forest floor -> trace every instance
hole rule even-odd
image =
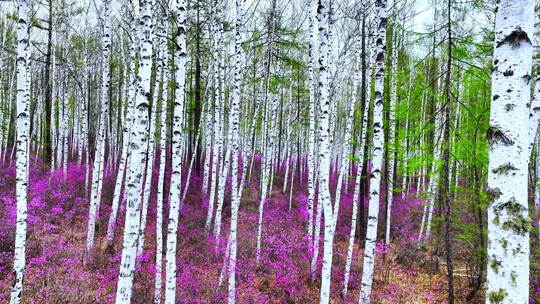
[[[97,229],[96,250],[87,266],[83,262],[87,224],[88,199],[84,194],[84,168],[70,164],[66,178],[59,169],[50,174],[38,165],[33,168],[30,175],[27,256],[27,264],[23,298],[26,303],[113,303],[121,251],[123,216],[119,216],[115,242],[112,248],[103,248],[114,182],[113,176],[106,174]],[[320,282],[318,277],[313,283],[309,277],[309,262],[304,227],[307,216],[305,191],[293,192],[292,208],[289,212],[288,196],[276,187],[283,181],[277,176],[271,198],[266,201],[264,213],[262,253],[260,266],[255,265],[255,254],[259,196],[255,179],[244,191],[239,217],[239,230],[237,292],[237,303],[318,303]],[[226,285],[218,286],[224,244],[217,245],[203,232],[208,202],[200,192],[200,178],[194,174],[190,186],[191,190],[181,211],[177,260],[177,303],[225,303]],[[443,266],[434,272],[417,267],[407,267],[396,261],[401,240],[396,230],[395,247],[378,249],[373,295],[373,303],[446,303],[446,278]],[[15,169],[11,166],[3,169],[0,178],[0,303],[7,303],[11,284],[15,218],[15,202],[14,197]],[[357,303],[361,270],[361,254],[356,241],[348,295],[344,298],[340,296],[350,226],[351,206],[351,194],[344,194],[335,240],[332,279],[332,303]],[[155,265],[155,197],[150,204],[144,255],[140,257],[134,285],[133,303],[152,303],[153,298]],[[462,304],[467,282],[466,276],[458,275],[456,285],[457,302]],[[228,233],[229,204],[226,199],[223,214],[224,223],[223,232]],[[482,295],[480,291],[476,300],[469,303],[480,303]],[[397,219],[395,227],[406,226]],[[320,269],[322,253],[322,242],[318,264]],[[403,223],[412,221],[404,216]]]

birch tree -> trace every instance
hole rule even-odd
[[[332,259],[333,249],[334,215],[330,197],[329,183],[331,158],[330,151],[331,140],[330,135],[330,102],[328,94],[328,26],[329,3],[324,0],[318,0],[317,15],[319,35],[319,96],[320,111],[319,116],[319,132],[320,136],[319,141],[319,182],[320,184],[319,197],[324,214],[324,249],[322,266],[321,281],[320,303],[323,304],[329,303]]]
[[[172,10],[176,17],[176,49],[174,50],[176,87],[173,114],[172,155],[172,172],[169,203],[170,207],[167,231],[166,266],[165,299],[165,303],[175,303],[176,283],[176,258],[177,236],[179,213],[181,194],[181,176],[182,146],[182,136],[183,132],[182,127],[184,119],[182,111],[184,103],[187,54],[186,43],[186,4],[184,0],[174,0]]]
[[[230,116],[232,132],[231,144],[232,148],[232,188],[231,209],[230,240],[230,247],[228,271],[228,303],[232,304],[236,302],[236,280],[237,246],[237,235],[238,213],[240,202],[240,194],[238,191],[238,168],[239,146],[239,132],[240,120],[239,122],[241,97],[240,93],[241,77],[242,45],[242,35],[243,13],[244,0],[236,0],[235,5],[235,24],[234,28],[235,36],[234,77],[231,106],[231,116]]]
[[[16,144],[17,148],[16,161],[16,210],[17,208],[16,222],[14,264],[14,280],[11,291],[10,300],[10,304],[17,304],[22,302],[23,281],[26,264],[25,260],[27,225],[27,199],[28,177],[28,147],[29,115],[28,111],[29,103],[29,93],[28,72],[27,67],[29,59],[29,0],[19,0],[18,5],[17,28],[17,52],[16,67],[17,87],[16,100],[17,104],[16,131]]]
[[[370,101],[367,97],[364,101],[364,110],[362,116],[362,123],[360,141],[359,143],[361,147],[357,162],[359,164],[355,181],[351,219],[351,227],[347,250],[347,255],[345,263],[344,280],[342,292],[342,296],[346,296],[348,291],[348,286],[350,275],[350,270],[352,263],[352,258],[354,245],[354,241],[356,230],[356,226],[361,179],[364,161],[364,150],[362,147],[366,144],[367,128],[370,105]],[[359,84],[360,72],[358,65],[361,63],[357,61],[357,65],[354,72],[352,98],[353,102],[356,98],[356,86]],[[371,79],[371,66],[368,60],[368,72],[367,77]],[[361,58],[363,56],[357,56]]]
[[[86,255],[87,259],[93,248],[96,220],[98,216],[101,197],[101,186],[103,181],[104,167],[106,127],[108,119],[108,111],[109,107],[108,102],[109,95],[110,71],[109,67],[111,42],[110,7],[111,3],[110,0],[106,0],[103,5],[103,34],[102,41],[103,45],[102,58],[102,72],[100,118],[100,126],[96,145],[95,154],[92,172],[92,182],[90,207],[88,225],[88,231],[86,243]]]
[[[212,222],[216,190],[217,192],[216,185],[218,182],[218,174],[220,162],[221,137],[222,135],[220,121],[221,117],[220,112],[221,103],[219,91],[219,70],[222,64],[218,64],[218,68],[214,69],[212,77],[214,87],[213,98],[213,110],[212,133],[212,146],[207,148],[207,154],[206,158],[209,159],[209,164],[211,173],[210,190],[209,195],[208,210],[205,225],[205,232],[208,233]],[[216,16],[216,22],[211,22],[210,27],[211,27],[210,32],[215,33],[216,29],[221,28],[220,22],[220,18]],[[217,58],[219,55],[217,51],[222,37],[220,34],[217,40],[212,46],[214,47],[213,53]],[[210,107],[208,107],[208,114],[210,114]]]
[[[385,244],[389,244],[391,239],[391,214],[394,195],[394,169],[395,159],[397,154],[396,150],[396,139],[395,132],[397,127],[397,123],[395,118],[397,98],[397,60],[398,56],[397,29],[397,25],[395,22],[393,26],[392,49],[390,72],[391,76],[390,91],[389,128],[389,132],[387,140],[389,144],[388,152],[387,173],[388,188],[387,193],[386,227],[385,238]]]
[[[127,201],[127,206],[119,276],[117,286],[116,303],[129,303],[131,298],[133,281],[135,269],[135,262],[137,251],[137,245],[140,222],[141,201],[140,190],[142,186],[142,172],[147,156],[146,149],[148,137],[147,122],[148,124],[148,112],[150,92],[150,83],[152,48],[151,34],[152,14],[152,0],[144,0],[140,2],[139,27],[140,51],[140,61],[137,86],[135,117],[133,126],[130,137],[129,147],[131,151],[131,155],[128,167],[126,191]]]
[[[112,243],[114,236],[118,209],[120,202],[121,190],[124,180],[125,171],[129,162],[129,157],[132,152],[128,149],[130,140],[130,131],[134,122],[134,114],[136,87],[136,80],[134,76],[136,65],[136,60],[137,44],[139,40],[136,35],[131,35],[131,40],[129,43],[129,67],[127,80],[126,80],[128,89],[127,94],[128,103],[123,132],[123,139],[119,164],[115,183],[110,217],[109,218],[106,239],[108,246]],[[135,22],[137,19],[136,13],[140,10],[136,2],[129,6],[125,13],[129,16],[128,21],[132,33],[136,33],[136,26]],[[130,13],[129,7],[132,9]]]
[[[373,45],[375,49],[375,55],[374,59],[375,71],[373,121],[373,142],[372,165],[369,187],[369,203],[368,220],[363,261],[360,297],[358,302],[362,304],[367,304],[371,302],[371,293],[375,261],[375,253],[380,197],[381,168],[383,159],[384,143],[383,114],[384,71],[384,65],[387,21],[386,0],[377,0],[375,3],[375,33]]]
[[[261,197],[259,202],[258,215],[257,245],[256,254],[256,264],[260,264],[260,257],[262,237],[262,227],[264,206],[267,199],[271,194],[273,182],[273,172],[275,141],[275,133],[277,128],[276,123],[272,118],[277,117],[278,103],[276,94],[270,89],[270,84],[272,61],[272,56],[274,40],[276,5],[276,0],[272,0],[270,4],[270,9],[267,21],[268,35],[266,43],[266,49],[264,63],[265,88],[263,94],[264,100],[267,104],[264,112],[262,136],[263,144],[262,150],[261,177]]]
[[[316,173],[315,152],[315,107],[316,101],[315,96],[314,71],[315,49],[317,42],[315,34],[316,11],[314,6],[317,3],[313,0],[308,1],[308,9],[309,27],[308,26],[309,37],[308,77],[309,103],[309,113],[308,152],[307,158],[308,172],[308,222],[307,226],[308,242],[308,246],[310,254],[313,255],[314,246],[313,241],[314,215],[315,193],[317,184],[315,180]],[[314,276],[315,270],[312,262],[311,267],[312,278]]]
[[[162,13],[159,27],[161,34],[158,40],[158,46],[166,48],[159,53],[158,60],[162,61],[163,69],[160,76],[160,83],[162,87],[162,95],[160,113],[160,150],[158,184],[157,195],[156,218],[156,258],[155,262],[156,266],[154,303],[158,304],[161,303],[162,296],[163,254],[163,205],[166,193],[164,189],[164,184],[166,160],[166,142],[167,128],[166,120],[168,97],[168,86],[167,81],[169,74],[169,69],[166,60],[168,53],[166,46],[166,39],[162,37],[168,37],[168,21],[169,15],[167,6],[160,11]]]
[[[492,98],[490,118],[490,125],[487,136],[489,144],[488,189],[490,200],[488,211],[488,255],[486,303],[524,303],[528,302],[529,282],[529,230],[532,224],[528,214],[528,154],[525,148],[528,144],[527,119],[529,110],[532,57],[532,44],[534,3],[530,1],[513,1],[503,0],[498,3],[495,20],[495,33],[492,81]]]

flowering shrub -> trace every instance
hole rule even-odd
[[[66,177],[61,169],[49,171],[34,158],[29,182],[27,261],[24,298],[36,303],[113,303],[121,254],[121,234],[123,230],[124,210],[120,208],[115,243],[109,248],[105,248],[105,236],[115,182],[115,173],[106,170],[96,231],[96,249],[87,265],[83,264],[89,202],[84,183],[85,167],[74,163],[69,163]],[[310,251],[306,229],[308,215],[307,176],[296,177],[290,211],[288,193],[281,194],[282,181],[275,180],[274,187],[264,209],[261,260],[257,266],[255,258],[259,195],[258,167],[261,161],[257,155],[251,181],[245,186],[239,215],[237,269],[237,303],[318,303],[322,254],[318,258],[318,272],[313,282],[310,277]],[[188,193],[180,214],[177,260],[177,303],[222,303],[226,301],[226,284],[218,286],[229,228],[230,202],[227,194],[223,210],[223,235],[218,242],[203,232],[209,200],[201,191],[202,179],[199,173],[194,171],[191,176]],[[376,251],[377,256],[373,295],[374,303],[444,303],[446,289],[444,273],[428,274],[421,269],[410,269],[394,262],[394,256],[407,244],[415,244],[424,203],[413,191],[408,198],[396,193],[392,213],[392,245],[377,242]],[[363,235],[359,217],[353,255],[349,292],[345,298],[341,293],[351,220],[354,182],[350,179],[342,194],[334,246],[334,259],[332,269],[332,299],[339,303],[357,303],[360,285],[362,256],[359,239]],[[5,166],[0,181],[0,302],[6,302],[9,296],[16,215],[15,192],[15,171],[13,166]],[[134,303],[149,303],[153,301],[154,281],[156,266],[155,241],[157,177],[159,168],[155,165],[143,256],[138,257],[132,298]],[[531,283],[531,303],[537,303],[540,296],[540,283],[536,276]],[[163,213],[165,238],[169,201],[165,199]],[[380,227],[381,239],[384,235],[384,206],[381,205]],[[360,199],[358,213],[367,212],[367,198]],[[169,187],[170,170],[166,170],[165,190]],[[335,186],[338,178],[333,175],[330,182]],[[226,193],[230,192],[230,177],[226,186]],[[323,244],[321,227],[321,253]],[[184,177],[183,189],[187,182]]]

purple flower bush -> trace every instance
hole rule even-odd
[[[96,248],[87,264],[83,263],[89,202],[84,183],[85,167],[74,163],[69,163],[66,177],[61,169],[50,171],[37,159],[31,159],[28,210],[28,228],[24,298],[33,303],[113,303],[119,267],[124,216],[121,207],[118,218],[118,225],[113,246],[105,249],[105,235],[111,206],[115,176],[110,168],[106,171],[96,232]],[[289,212],[289,195],[281,192],[282,176],[276,175],[272,192],[264,211],[261,262],[257,266],[255,259],[258,206],[260,196],[258,175],[254,173],[243,192],[239,218],[237,269],[237,303],[318,303],[322,253],[317,263],[319,272],[314,281],[309,277],[311,252],[307,243],[308,198],[306,184],[300,184],[299,180],[307,181],[307,177],[296,178]],[[230,215],[230,177],[227,184],[223,216],[222,237],[217,241],[205,234],[204,227],[209,198],[200,191],[202,183],[200,174],[194,171],[191,176],[188,194],[180,213],[177,262],[177,303],[226,303],[226,282],[221,286],[217,285],[222,269]],[[414,191],[407,197],[396,193],[392,211],[393,223],[392,230],[393,244],[384,245],[384,220],[379,228],[381,237],[376,249],[377,257],[373,295],[374,303],[445,303],[445,273],[429,274],[418,268],[409,268],[394,261],[395,256],[402,246],[415,243],[422,215],[423,201]],[[334,244],[334,258],[332,270],[332,303],[357,303],[362,261],[361,241],[363,229],[361,225],[361,211],[367,214],[367,198],[359,199],[359,213],[348,294],[343,298],[341,294],[350,228],[354,186],[354,181],[350,178],[347,189],[343,190]],[[13,164],[1,167],[0,186],[0,302],[7,303],[11,286],[16,209],[15,202],[15,170]],[[151,303],[154,297],[156,202],[158,168],[154,167],[154,174],[143,255],[138,256],[132,303]],[[531,284],[531,303],[537,303],[540,296],[540,280],[533,276]],[[166,220],[168,216],[168,202],[164,202],[164,238],[166,238]],[[165,189],[169,187],[170,171],[166,171]],[[331,183],[334,187],[338,177],[332,175]],[[384,219],[384,208],[382,204],[380,218]],[[321,251],[323,244],[321,227]]]

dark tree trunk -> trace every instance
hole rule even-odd
[[[359,229],[357,229],[359,236],[358,238],[360,242],[360,248],[364,248],[364,244],[366,229],[366,212],[365,207],[368,190],[367,168],[367,151],[368,153],[367,145],[369,136],[366,132],[366,139],[363,147],[361,147],[365,156],[362,164],[357,164],[362,166],[362,170],[358,170],[358,174],[361,174],[361,185],[359,219]],[[365,101],[367,97],[367,92],[370,88],[367,87],[367,78],[370,74],[368,71],[368,57],[365,38],[368,31],[365,20],[368,14],[364,13],[364,17],[362,19],[362,39],[361,43],[363,57],[362,58],[362,81],[361,92],[362,100]],[[366,102],[362,102],[362,111],[369,111],[369,100],[366,106]],[[368,123],[366,127],[369,125],[369,114],[368,117]]]
[[[450,0],[447,0],[448,6],[447,16],[448,38],[448,54],[446,70],[445,88],[446,102],[444,114],[443,145],[443,159],[441,179],[440,194],[441,204],[444,211],[445,232],[444,236],[445,240],[445,248],[447,269],[448,291],[448,304],[454,304],[453,264],[452,251],[451,228],[451,210],[449,184],[448,176],[449,172],[450,129],[451,95],[451,90],[450,83],[451,79],[452,57],[451,12]]]
[[[52,151],[51,124],[52,98],[52,89],[51,82],[52,66],[51,57],[53,56],[52,49],[52,34],[53,26],[52,22],[53,8],[52,0],[48,0],[49,11],[48,22],[48,38],[46,59],[45,76],[45,93],[44,104],[45,116],[43,120],[44,124],[43,131],[44,138],[43,139],[43,159],[46,164],[51,164]]]
[[[475,194],[473,200],[476,203],[472,210],[476,213],[478,236],[476,250],[478,257],[476,262],[477,264],[476,269],[478,273],[475,276],[472,283],[471,289],[465,298],[469,301],[473,299],[478,291],[480,290],[484,281],[485,272],[485,268],[487,264],[485,251],[486,249],[486,242],[484,234],[484,220],[483,215],[484,211],[479,203],[481,198],[482,185],[481,178],[481,174],[477,165],[474,165],[473,170],[473,185]],[[474,153],[473,158],[475,161],[477,158],[476,151],[478,151],[477,142],[478,128],[475,128],[473,152]]]
[[[197,139],[197,133],[199,132],[201,112],[202,107],[201,90],[201,70],[200,55],[201,57],[200,48],[200,30],[201,32],[200,23],[200,3],[201,2],[197,1],[196,18],[196,34],[195,41],[196,45],[195,72],[195,89],[194,96],[195,100],[194,115],[194,131],[193,136]],[[199,143],[198,144],[193,141],[193,145],[197,146],[195,164],[196,162],[196,170],[199,171],[201,170],[201,147],[202,135],[198,139]]]

